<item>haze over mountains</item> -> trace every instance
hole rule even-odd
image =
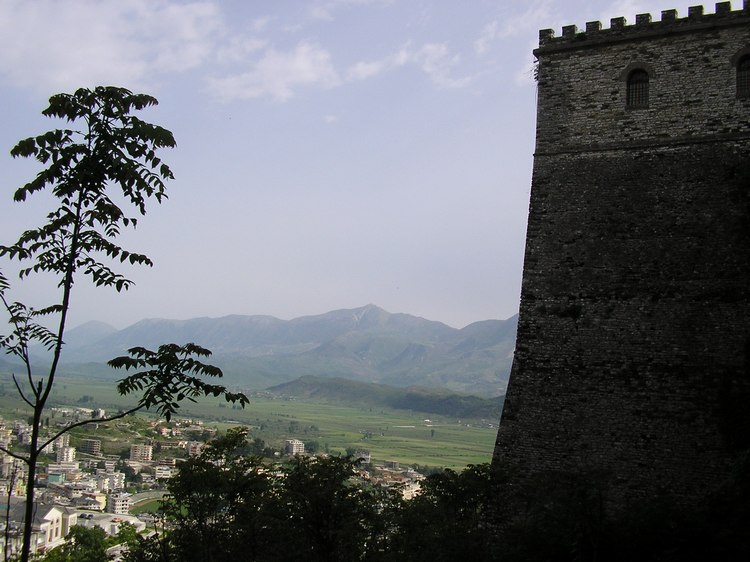
[[[392,314],[371,304],[362,308],[338,310],[319,315],[302,317],[287,321],[268,316],[248,316],[234,315],[217,318],[197,318],[186,320],[147,319],[120,330],[99,322],[91,322],[67,331],[63,370],[73,373],[121,376],[101,364],[135,346],[154,348],[161,344],[194,342],[213,351],[210,361],[223,369],[226,383],[252,389],[263,389],[305,376],[332,377],[404,387],[417,386],[446,389],[486,397],[498,396],[505,391],[514,349],[517,318],[476,322],[462,329],[405,314]]]

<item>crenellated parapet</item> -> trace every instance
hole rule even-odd
[[[651,38],[658,35],[697,31],[702,28],[709,29],[716,26],[739,25],[748,25],[750,21],[750,0],[743,0],[743,8],[736,10],[731,10],[731,1],[715,3],[715,13],[704,13],[704,6],[693,6],[688,8],[688,15],[680,18],[676,9],[661,11],[661,20],[655,21],[649,13],[636,15],[635,24],[628,25],[625,17],[611,18],[609,28],[603,28],[601,21],[586,22],[585,32],[574,25],[563,26],[561,36],[556,37],[554,29],[543,29],[539,31],[539,50],[552,51],[559,49],[580,48],[597,45],[603,42],[626,41]]]

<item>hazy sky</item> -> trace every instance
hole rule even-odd
[[[0,0],[0,178],[0,242],[11,243],[25,226],[37,223],[47,201],[13,204],[12,192],[39,171],[34,162],[11,159],[8,153],[15,142],[58,125],[40,115],[49,95],[83,86],[116,85],[157,96],[161,104],[143,117],[173,130],[179,147],[161,154],[176,172],[166,204],[152,208],[135,233],[123,237],[123,245],[151,256],[156,266],[125,271],[138,284],[125,295],[78,284],[73,303],[72,324],[97,319],[121,327],[146,317],[185,318],[234,314],[269,314],[284,319],[373,303],[393,312],[404,312],[462,327],[476,320],[509,317],[517,312],[534,141],[535,99],[532,65],[539,30],[600,20],[609,28],[609,18],[651,12],[657,21],[661,10],[676,8],[681,18],[695,2],[652,1],[528,0],[264,0],[193,1],[159,0]],[[18,286],[14,296],[36,306],[50,304],[55,295],[41,280]]]

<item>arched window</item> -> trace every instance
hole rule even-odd
[[[750,97],[750,55],[744,55],[738,62],[736,68],[736,76],[737,98],[746,98]]]
[[[627,80],[626,103],[627,108],[644,108],[648,107],[649,101],[649,74],[644,69],[636,69],[629,73]]]

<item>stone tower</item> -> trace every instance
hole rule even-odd
[[[685,18],[673,10],[663,11],[658,22],[648,14],[638,15],[633,26],[616,17],[605,30],[599,22],[587,22],[585,32],[568,25],[557,38],[552,30],[542,30],[536,55],[538,62],[537,134],[516,350],[493,460],[518,469],[519,474],[596,471],[606,475],[609,501],[622,506],[664,492],[682,505],[689,505],[727,478],[734,455],[750,443],[750,0],[741,9],[732,10],[731,2],[717,3],[713,14],[692,6]]]

